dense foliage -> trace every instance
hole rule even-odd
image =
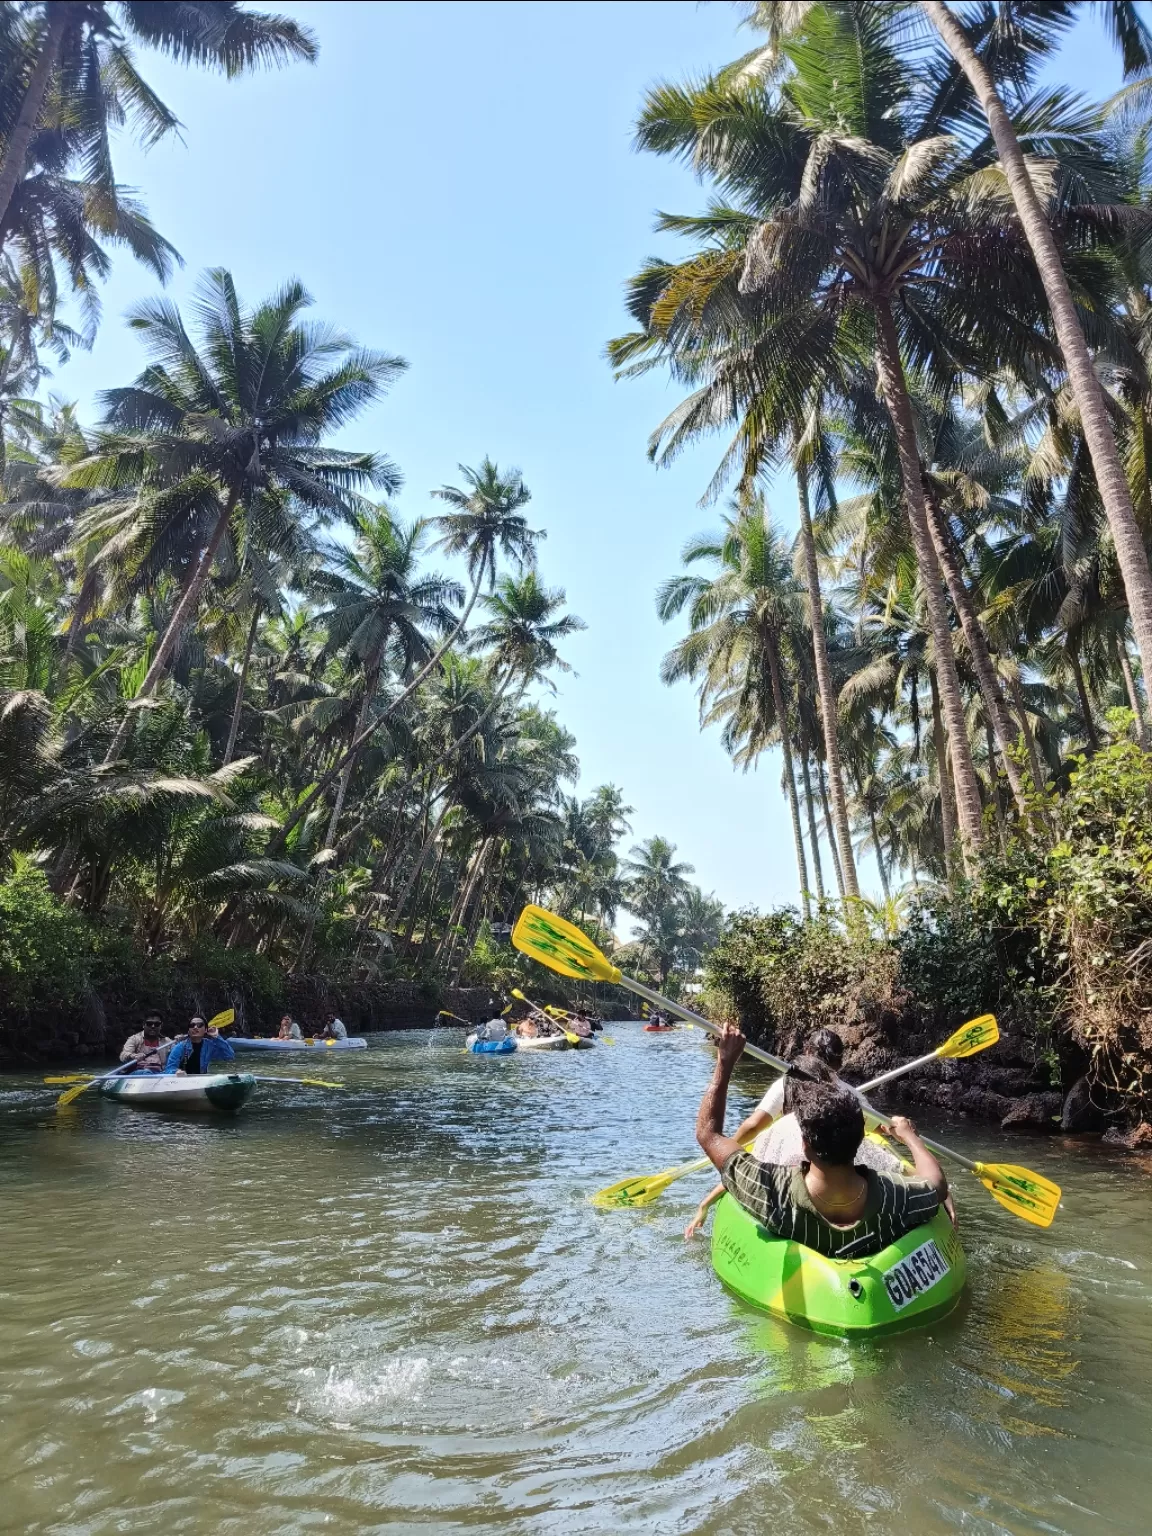
[[[665,982],[694,969],[723,922],[719,904],[693,887],[668,842],[657,837],[621,856],[631,811],[614,785],[576,796],[576,742],[547,704],[571,636],[584,627],[537,565],[543,531],[530,522],[531,493],[520,472],[485,459],[440,488],[428,516],[401,516],[394,503],[401,470],[376,447],[338,448],[335,440],[404,375],[406,363],[312,317],[308,292],[295,278],[258,303],[245,303],[226,268],[206,272],[186,313],[161,296],[137,302],[128,318],[147,355],[135,380],[108,379],[94,425],[43,387],[48,363],[91,339],[109,242],[123,244],[162,280],[177,255],[114,179],[112,131],[127,118],[148,144],[177,124],[139,72],[138,50],[150,48],[229,74],[316,57],[316,41],[293,21],[215,0],[210,5],[12,4],[0,8],[0,732],[0,987],[9,1010],[72,1003],[91,984],[136,994],[175,967],[270,998],[287,972],[319,971],[335,979],[512,982],[518,962],[506,943],[510,923],[526,898],[543,899],[610,935],[619,908],[636,911],[635,964]],[[68,296],[82,305],[83,328],[68,328]]]
[[[1021,829],[1004,851],[983,861],[978,877],[912,898],[895,934],[864,903],[847,922],[828,908],[806,922],[791,908],[764,915],[738,913],[705,967],[708,994],[719,1011],[739,1019],[755,1036],[791,1050],[819,1026],[868,1026],[896,1040],[905,1032],[943,1038],[967,1018],[987,1010],[999,1016],[1001,1027],[1065,1088],[1086,1069],[1101,1092],[1101,1102],[1146,1118],[1152,1110],[1152,937],[1152,760],[1137,744],[1123,740],[1073,765],[1067,792],[1034,801],[1034,822],[1044,833]]]

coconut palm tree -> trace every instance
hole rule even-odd
[[[1017,214],[1042,281],[1069,384],[1080,417],[1120,567],[1139,652],[1146,672],[1152,675],[1152,573],[1104,393],[1077,310],[1059,246],[1050,221],[1055,211],[1050,199],[1047,210],[1026,159],[1025,150],[981,50],[995,58],[1004,32],[1014,29],[1027,44],[1011,51],[1016,85],[1024,84],[1056,36],[1071,23],[1073,8],[1067,1],[1041,6],[1010,4],[990,29],[985,21],[983,38],[973,36],[942,0],[920,0],[920,5],[965,76],[986,117]],[[1123,50],[1125,73],[1144,72],[1152,65],[1152,39],[1135,4],[1111,3],[1102,7]]]
[[[762,498],[751,498],[733,508],[716,536],[704,535],[688,542],[681,554],[685,566],[707,562],[713,569],[708,576],[692,571],[667,580],[657,591],[657,613],[665,623],[687,610],[689,633],[664,658],[660,675],[667,685],[685,678],[697,683],[702,723],[725,722],[725,746],[746,766],[755,761],[776,733],[781,746],[784,784],[791,813],[802,904],[809,911],[808,875],[793,762],[782,647],[786,631],[796,623],[799,591],[789,551],[769,521]]]
[[[95,169],[94,185],[106,194],[114,190],[109,128],[131,119],[146,146],[179,129],[178,119],[139,74],[129,38],[183,61],[220,70],[230,79],[258,67],[316,58],[317,46],[310,31],[289,18],[253,11],[231,0],[186,0],[177,5],[139,3],[133,0],[108,5],[97,0],[47,0],[44,4],[10,7],[3,40],[10,57],[8,87],[0,98],[8,120],[2,123],[4,151],[0,166],[0,231],[9,232],[12,197],[36,161],[37,137],[48,131],[64,138],[69,159],[82,159]]]
[[[390,654],[401,679],[427,659],[429,632],[442,634],[454,628],[453,608],[464,600],[460,584],[436,574],[420,574],[417,566],[431,528],[427,520],[401,521],[385,505],[361,512],[356,519],[353,545],[330,550],[325,568],[313,580],[314,595],[329,604],[315,619],[327,629],[326,652],[340,651],[353,660],[360,673],[362,694],[350,737],[361,737],[377,696],[386,660]],[[326,848],[333,844],[358,754],[347,753],[325,840]]]
[[[136,696],[142,701],[155,694],[180,637],[195,616],[205,582],[230,531],[235,540],[258,513],[277,505],[322,521],[356,517],[359,486],[399,487],[395,466],[379,455],[331,449],[324,439],[372,402],[407,365],[399,358],[354,347],[349,338],[301,320],[311,300],[301,284],[293,281],[252,311],[241,306],[231,275],[220,268],[205,275],[197,299],[200,345],[189,337],[178,309],[163,300],[147,301],[132,310],[130,322],[143,335],[154,360],[133,386],[104,392],[105,428],[93,441],[91,454],[60,475],[65,488],[117,491],[88,530],[113,540],[116,552],[155,572],[174,557],[184,568],[180,594]],[[133,716],[128,712],[115,736],[107,760],[115,762],[128,740]]]

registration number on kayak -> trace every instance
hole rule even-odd
[[[883,1277],[886,1290],[895,1309],[899,1311],[940,1282],[950,1271],[950,1265],[933,1240],[929,1240],[885,1272]]]

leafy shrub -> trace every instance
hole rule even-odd
[[[822,1027],[859,1023],[893,1008],[899,956],[889,940],[875,937],[864,924],[842,925],[828,908],[805,923],[792,908],[783,908],[763,916],[747,910],[736,915],[705,965],[706,996],[721,1003],[720,1011],[734,1015],[751,1037],[790,1052],[809,1034]]]
[[[55,898],[42,872],[25,859],[18,857],[13,871],[0,885],[0,986],[7,1008],[23,1011],[38,1006],[73,1002],[80,996],[87,981],[93,946],[91,934],[83,919]]]

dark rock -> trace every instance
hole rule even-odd
[[[1061,1112],[1062,1102],[1060,1094],[1051,1092],[1037,1092],[1028,1094],[1015,1102],[1001,1120],[1002,1128],[1032,1129],[1046,1131],[1051,1131]]]
[[[1143,1121],[1133,1129],[1126,1132],[1114,1127],[1104,1133],[1102,1140],[1105,1144],[1121,1147],[1129,1151],[1146,1150],[1152,1146],[1152,1124]]]
[[[1061,1113],[1061,1130],[1073,1134],[1100,1130],[1104,1122],[1103,1110],[1093,1101],[1091,1085],[1086,1077],[1081,1077],[1073,1086],[1065,1098]]]

